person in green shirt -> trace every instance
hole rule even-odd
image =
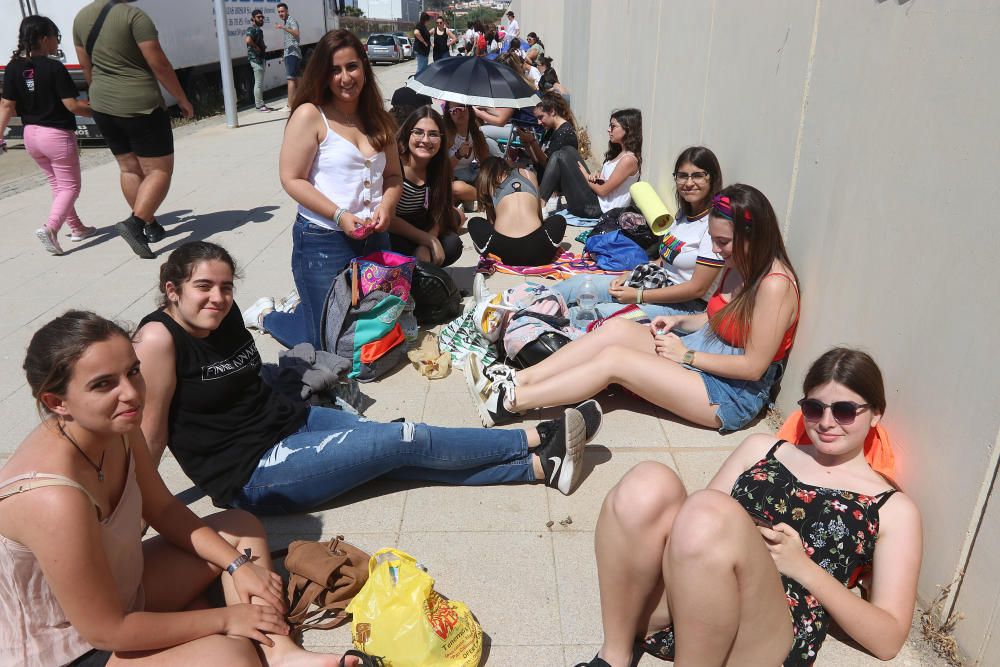
[[[112,2],[102,24],[95,30],[100,14],[109,4],[108,0],[94,0],[79,11],[73,23],[73,39],[79,61],[89,87],[89,96],[94,119],[120,166],[120,182],[124,198],[131,209],[131,216],[115,225],[118,233],[140,257],[151,259],[155,257],[148,244],[163,239],[166,230],[156,222],[155,213],[168,192],[174,165],[172,130],[159,83],[175,98],[183,116],[193,118],[193,108],[179,82],[172,66],[161,48],[156,27],[145,12],[125,2]],[[94,37],[92,51],[86,49],[92,33]]]
[[[263,12],[259,9],[255,9],[251,14],[251,24],[247,29],[245,35],[245,42],[247,46],[247,57],[254,75],[254,87],[253,91],[255,108],[261,112],[270,112],[275,110],[265,104],[263,98],[263,84],[266,62],[265,58],[266,52],[263,29],[264,17]]]

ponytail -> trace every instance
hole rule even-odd
[[[11,60],[28,59],[31,51],[37,49],[42,39],[46,37],[59,35],[59,30],[55,23],[47,17],[38,15],[31,15],[24,18],[21,23],[19,29],[17,50],[13,52]]]

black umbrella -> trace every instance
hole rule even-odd
[[[533,88],[529,85],[508,66],[480,57],[451,57],[435,62],[416,77],[407,81],[407,86],[418,92],[434,98],[469,105],[500,108],[520,108],[536,104],[540,100]]]

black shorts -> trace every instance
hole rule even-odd
[[[111,151],[115,156],[133,153],[140,157],[154,158],[172,155],[174,151],[172,133],[169,116],[164,109],[159,108],[147,115],[132,117],[120,117],[94,111],[92,117],[106,140]]]
[[[104,667],[109,661],[112,656],[111,652],[94,649],[79,657],[70,663],[67,667]]]

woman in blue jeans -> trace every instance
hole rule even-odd
[[[323,302],[334,279],[352,258],[389,247],[387,230],[402,192],[402,177],[398,153],[395,147],[395,124],[385,107],[362,43],[346,29],[328,32],[317,45],[302,78],[301,88],[292,105],[292,112],[285,130],[279,161],[279,176],[284,189],[300,205],[293,229],[292,274],[301,303],[293,312],[277,312],[273,298],[262,297],[243,313],[246,326],[261,328],[289,348],[305,341],[321,347],[320,324]]]
[[[542,481],[568,495],[579,481],[584,448],[600,427],[602,411],[594,400],[566,410],[562,417],[528,430],[496,430],[442,428],[411,422],[376,423],[343,411],[309,405],[274,392],[260,377],[261,359],[250,333],[245,328],[233,301],[234,261],[224,248],[206,241],[181,245],[169,257],[160,270],[161,307],[144,318],[134,339],[147,389],[141,428],[156,462],[168,445],[186,474],[220,506],[237,507],[256,513],[287,513],[311,510],[378,476],[468,485]]]

